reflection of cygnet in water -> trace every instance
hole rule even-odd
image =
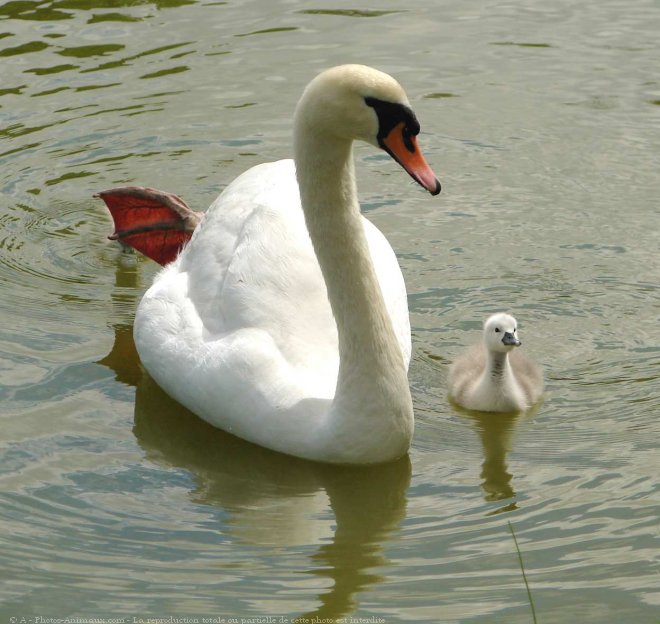
[[[481,468],[482,487],[486,501],[498,501],[515,497],[512,481],[513,476],[508,467],[507,456],[513,447],[513,440],[516,426],[519,418],[518,414],[503,415],[494,419],[490,413],[470,413],[468,416],[481,442],[483,453],[483,462]]]
[[[513,412],[526,410],[539,399],[543,391],[543,377],[539,367],[514,348],[520,346],[522,342],[518,339],[516,318],[504,313],[499,313],[489,317],[484,324],[483,341],[469,350],[456,361],[450,370],[449,385],[450,396],[458,405],[471,410],[495,412]]]

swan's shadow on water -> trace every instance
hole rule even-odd
[[[330,580],[316,597],[318,608],[300,616],[301,620],[317,618],[331,620],[350,614],[356,609],[358,593],[383,581],[384,577],[372,571],[389,563],[383,554],[384,547],[395,535],[406,512],[406,493],[411,479],[411,465],[407,456],[396,462],[370,467],[354,468],[325,465],[289,457],[251,444],[210,426],[167,396],[141,368],[134,344],[131,325],[119,324],[114,327],[115,341],[111,352],[98,363],[113,369],[118,380],[136,387],[134,434],[147,459],[157,464],[186,469],[193,477],[196,485],[189,495],[193,502],[223,509],[226,513],[218,529],[239,543],[255,543],[283,547],[306,544],[317,548],[309,563],[308,574]],[[118,282],[126,283],[124,268],[118,267]],[[328,515],[328,500],[334,517]]]

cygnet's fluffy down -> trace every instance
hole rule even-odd
[[[470,410],[493,412],[509,412],[524,411],[538,401],[543,391],[543,379],[541,369],[515,348],[522,344],[518,337],[516,318],[502,312],[489,317],[484,324],[483,341],[470,349],[457,360],[450,369],[449,384],[450,397],[459,405]]]

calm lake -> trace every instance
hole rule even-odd
[[[331,622],[530,623],[657,624],[660,620],[660,6],[656,0],[569,0],[368,2],[293,0],[21,0],[0,4],[0,624],[46,624],[47,618],[129,624],[158,617],[170,622]],[[364,144],[355,147],[358,181],[365,214],[385,233],[398,255],[408,287],[414,354],[409,375],[416,412],[416,436],[409,456],[393,464],[360,470],[319,465],[268,452],[209,427],[166,396],[141,369],[131,336],[135,307],[159,267],[106,239],[113,226],[95,191],[136,183],[176,192],[201,211],[234,177],[255,164],[291,156],[291,115],[305,83],[325,67],[346,62],[368,63],[395,76],[405,88],[423,128],[418,141],[444,187],[435,199],[422,191],[385,155]],[[465,413],[447,402],[448,365],[479,336],[484,316],[501,309],[516,314],[525,352],[544,366],[545,400],[530,414],[516,417]]]

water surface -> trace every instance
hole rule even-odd
[[[430,2],[368,5],[254,0],[245,2],[59,0],[51,2],[9,2],[0,7],[0,432],[2,616],[8,617],[194,617],[371,618],[383,622],[532,622],[532,615],[508,523],[517,535],[539,622],[657,622],[660,614],[658,409],[660,405],[659,257],[660,83],[657,69],[660,10],[656,2]],[[364,62],[394,74],[405,87],[422,125],[421,145],[444,185],[437,199],[423,193],[385,156],[364,145],[355,148],[361,195],[366,214],[385,232],[399,256],[408,287],[413,333],[411,377],[418,425],[410,456],[389,466],[363,470],[325,467],[272,454],[208,427],[164,395],[140,369],[130,333],[136,304],[158,268],[146,260],[124,254],[108,239],[110,219],[92,193],[132,182],[175,191],[202,210],[228,182],[253,164],[290,156],[291,113],[303,86],[321,69],[342,62]],[[497,417],[463,413],[447,403],[445,383],[450,361],[477,338],[484,315],[502,309],[516,313],[525,350],[546,368],[545,401],[530,415]]]

